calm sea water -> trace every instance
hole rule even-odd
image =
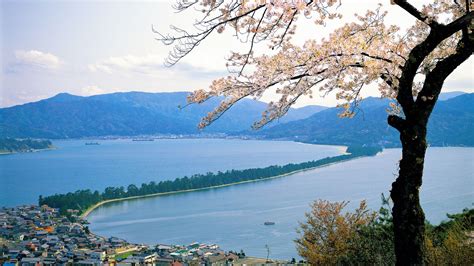
[[[98,141],[100,145],[85,145],[85,142],[96,142],[83,140],[57,141],[52,143],[59,149],[41,152],[6,155],[0,155],[0,206],[13,206],[21,204],[37,203],[39,195],[48,195],[73,191],[80,189],[95,189],[102,190],[108,186],[126,186],[130,184],[140,184],[145,182],[165,180],[200,173],[257,167],[294,162],[302,162],[340,154],[340,147],[310,145],[291,142],[279,142],[244,140],[198,139],[164,139],[151,142],[134,142],[130,140],[118,140]]]
[[[313,200],[320,198],[334,201],[351,200],[349,208],[354,208],[360,200],[366,199],[372,209],[379,209],[381,192],[387,194],[396,173],[396,164],[400,157],[400,149],[390,149],[375,157],[363,158],[278,179],[204,191],[109,204],[96,210],[89,216],[90,228],[96,233],[106,236],[117,236],[133,242],[150,244],[163,243],[188,244],[195,241],[218,244],[226,250],[244,250],[249,255],[266,257],[265,244],[270,247],[271,257],[286,259],[297,256],[293,241],[297,236],[295,230]],[[153,142],[135,142],[128,140],[99,141],[101,145],[87,146],[80,140],[54,142],[57,150],[33,153],[0,156],[0,206],[36,203],[40,194],[46,195],[88,188],[101,190],[108,186],[117,186],[162,180],[211,171],[248,168],[307,161],[340,154],[341,147],[310,145],[288,142],[200,139],[180,140],[157,140]],[[424,183],[422,189],[422,203],[428,219],[433,223],[437,223],[446,217],[446,213],[460,212],[464,207],[471,207],[474,200],[474,148],[429,148],[427,156]],[[275,221],[275,226],[263,226],[264,221]]]
[[[100,235],[121,237],[133,242],[150,244],[163,243],[188,244],[195,241],[207,243],[216,243],[226,250],[244,250],[248,255],[266,257],[265,245],[269,245],[272,258],[288,259],[298,256],[293,241],[297,236],[295,229],[304,218],[304,212],[309,210],[309,204],[316,199],[325,199],[333,201],[351,201],[348,208],[353,210],[361,199],[366,199],[372,209],[379,209],[381,193],[387,194],[395,177],[396,165],[401,153],[400,149],[390,149],[375,157],[364,158],[309,171],[278,179],[204,191],[115,203],[98,208],[87,218],[91,223],[90,228]],[[422,204],[428,220],[437,224],[446,217],[446,213],[458,212],[467,207],[471,207],[474,200],[474,148],[430,148],[427,153],[424,182],[421,193]],[[275,226],[263,226],[264,221],[275,221]]]

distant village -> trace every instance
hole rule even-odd
[[[28,205],[12,208],[0,208],[0,265],[135,265],[243,265],[266,264],[271,262],[264,259],[250,258],[246,257],[243,251],[239,252],[226,252],[222,250],[215,244],[205,244],[195,243],[185,246],[160,244],[153,246],[129,243],[125,240],[114,237],[101,237],[90,232],[87,226],[87,222],[83,220],[72,211],[66,216],[60,215],[58,209],[51,208],[45,205],[41,206]],[[285,262],[273,262],[280,265]]]

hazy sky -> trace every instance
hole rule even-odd
[[[200,12],[175,13],[171,6],[175,1],[44,1],[0,0],[1,43],[0,106],[5,107],[50,97],[61,92],[67,92],[78,95],[89,95],[121,91],[144,91],[153,92],[176,91],[190,91],[197,88],[206,88],[213,79],[226,74],[224,57],[232,50],[245,49],[246,46],[237,42],[229,34],[213,35],[189,56],[172,68],[163,67],[163,62],[170,49],[154,39],[155,35],[151,29],[151,25],[163,32],[169,32],[169,24],[185,26],[191,24]],[[471,59],[458,68],[445,84],[445,91],[463,90],[473,92],[473,60]],[[375,6],[376,0],[345,0],[342,9],[346,19],[351,18],[353,13],[358,12],[362,13],[368,8]],[[326,28],[316,28],[312,22],[304,21],[295,40],[300,42],[309,37],[317,37],[325,34],[336,25],[330,25]],[[401,9],[389,5],[389,0],[381,1],[390,13],[388,21],[405,27],[414,22]],[[326,98],[302,99],[297,106],[311,104],[334,105],[335,101],[333,95]],[[367,87],[363,95],[377,95],[376,90]],[[271,93],[264,97],[265,102],[276,98]]]

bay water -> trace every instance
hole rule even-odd
[[[120,237],[135,243],[154,244],[188,244],[193,242],[214,243],[226,250],[244,250],[247,255],[265,257],[267,244],[272,258],[289,259],[298,257],[293,240],[298,237],[296,230],[299,221],[303,221],[305,212],[310,210],[309,204],[316,199],[324,199],[332,201],[349,201],[348,210],[356,208],[360,201],[365,199],[373,211],[381,207],[381,193],[388,194],[397,172],[397,164],[401,154],[401,149],[387,149],[377,156],[362,158],[296,174],[281,178],[209,190],[112,203],[98,208],[89,215],[90,229],[99,235]],[[301,162],[339,155],[344,149],[339,146],[313,145],[282,141],[206,139],[163,139],[150,142],[138,142],[127,139],[117,140],[70,140],[53,142],[57,149],[48,151],[0,156],[0,206],[13,206],[23,204],[36,204],[39,196],[70,192],[79,189],[90,189],[102,191],[106,186],[124,186],[153,181],[167,180],[194,174]],[[447,148],[428,148],[425,166],[424,182],[421,192],[422,205],[428,220],[435,225],[446,218],[446,213],[460,212],[465,207],[472,207],[474,200],[474,148]],[[101,145],[85,145],[85,142],[99,142]],[[271,226],[264,226],[265,221],[276,222]]]

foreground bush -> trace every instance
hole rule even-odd
[[[367,209],[366,201],[361,202],[359,208],[353,213],[342,213],[343,209],[347,206],[348,202],[338,202],[332,203],[328,201],[318,200],[311,205],[312,209],[310,213],[306,213],[307,222],[300,224],[300,228],[297,232],[302,236],[294,242],[296,242],[298,253],[311,264],[316,264],[327,265],[337,262],[348,255],[353,247],[351,240],[355,238],[359,229],[368,226],[373,223],[376,214],[374,212],[370,213]]]
[[[383,205],[379,212],[372,212],[367,209],[366,201],[362,201],[357,209],[353,212],[342,212],[349,202],[337,202],[333,203],[322,200],[315,201],[311,206],[311,212],[306,213],[306,221],[300,224],[298,231],[300,237],[295,241],[299,254],[311,264],[320,265],[395,265],[393,224],[388,200],[383,198]],[[448,215],[448,219],[437,226],[426,224],[425,263],[429,265],[474,265],[474,209],[465,209],[461,214]]]
[[[425,259],[427,264],[435,265],[474,265],[474,209],[466,209],[461,213],[453,215],[448,215],[449,220],[437,226],[427,225],[426,250],[427,255]]]

